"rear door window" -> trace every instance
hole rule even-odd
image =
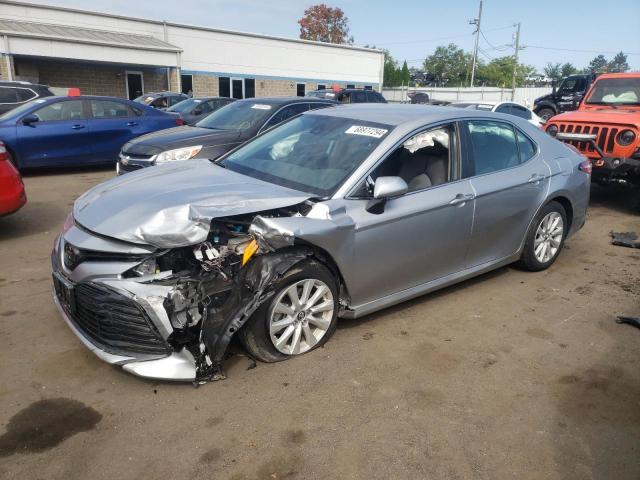
[[[499,113],[510,114],[512,113],[511,108],[511,104],[506,103],[506,104],[499,105],[496,109],[495,112]]]
[[[11,87],[0,87],[0,103],[6,104],[11,103],[16,103],[18,100],[16,89]]]
[[[38,96],[33,90],[25,88],[18,88],[17,87],[16,92],[18,98],[18,102],[25,102],[35,98]]]
[[[365,92],[363,91],[353,91],[351,95],[351,103],[366,103],[367,101],[367,97]]]
[[[134,116],[134,113],[124,104],[119,102],[107,100],[90,100],[92,117],[95,119],[124,118]]]
[[[520,158],[520,163],[523,163],[527,161],[535,155],[537,151],[536,145],[525,135],[521,131],[516,130],[517,137],[518,141],[519,154]]]
[[[466,177],[494,172],[514,167],[520,164],[520,160],[515,132],[512,126],[506,123],[489,120],[473,120],[465,122],[466,126],[471,156],[471,168],[464,168]]]
[[[531,111],[524,107],[516,104],[512,104],[511,107],[511,113],[514,115],[528,120],[531,119]]]

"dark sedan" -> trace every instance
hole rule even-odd
[[[220,108],[236,100],[235,99],[223,97],[198,97],[186,99],[168,108],[166,111],[178,113],[187,125],[193,125]]]
[[[337,105],[335,101],[306,97],[273,97],[269,98],[253,98],[236,101],[214,112],[193,126],[184,126],[150,134],[134,139],[123,146],[117,168],[119,174],[159,164],[196,158],[215,159],[251,138],[290,118],[306,111]]]

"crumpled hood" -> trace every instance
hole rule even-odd
[[[123,145],[122,152],[133,155],[155,155],[165,151],[183,147],[188,147],[196,145],[201,145],[206,148],[207,147],[229,144],[236,144],[244,139],[243,131],[233,130],[215,130],[192,126],[182,126],[153,132],[136,138]]]
[[[206,160],[191,160],[187,162],[177,162],[146,169],[115,178],[94,187],[77,199],[74,205],[74,219],[82,226],[98,234],[129,242],[151,245],[160,248],[170,248],[201,243],[207,239],[212,218],[256,212],[295,205],[312,197],[312,195],[258,180],[226,169]]]

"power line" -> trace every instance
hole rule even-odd
[[[480,31],[480,33],[485,42],[490,46],[492,50],[500,51],[504,51],[509,48],[510,48],[510,45],[507,45],[499,47],[494,46],[486,37],[483,31]]]
[[[571,52],[586,53],[609,54],[614,54],[621,53],[618,51],[607,51],[589,50],[571,49],[552,47],[541,46],[529,45],[525,45],[521,48],[530,48],[547,50],[566,51]],[[623,54],[628,55],[640,55],[640,52],[622,52]]]

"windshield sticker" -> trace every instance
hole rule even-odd
[[[359,126],[355,125],[348,128],[345,133],[349,134],[360,135],[368,136],[376,138],[380,138],[386,134],[389,130],[363,126]]]
[[[270,110],[271,108],[271,106],[270,105],[262,104],[255,104],[250,108],[255,109],[266,110]]]

